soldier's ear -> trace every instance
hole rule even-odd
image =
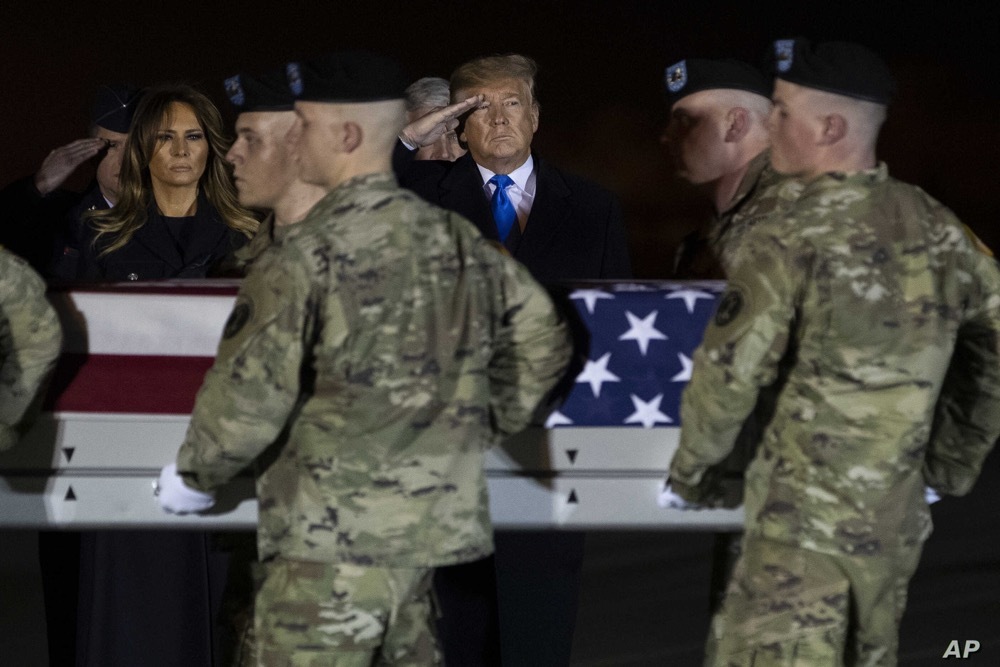
[[[343,133],[341,136],[341,145],[345,153],[350,153],[357,149],[362,143],[364,139],[364,135],[363,128],[356,122],[349,121],[342,124]]]
[[[749,132],[751,121],[750,114],[748,110],[742,107],[732,107],[728,112],[726,116],[726,131],[724,141],[731,143],[740,141]]]
[[[821,132],[819,145],[831,145],[835,144],[841,140],[847,135],[848,127],[848,123],[845,117],[835,113],[827,115],[822,118]]]

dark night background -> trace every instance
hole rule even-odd
[[[556,164],[596,180],[621,196],[638,278],[663,278],[677,240],[708,213],[699,195],[674,178],[657,139],[665,114],[660,87],[665,66],[685,56],[739,57],[758,63],[772,39],[800,35],[816,40],[841,39],[863,42],[886,57],[899,80],[899,92],[882,135],[881,154],[896,177],[918,184],[955,211],[993,247],[1000,246],[994,158],[1000,144],[1000,64],[995,43],[1000,36],[1000,2],[856,1],[822,3],[690,1],[559,2],[510,0],[501,3],[288,1],[282,2],[109,2],[61,4],[7,0],[0,9],[4,133],[0,133],[0,184],[34,171],[50,149],[84,135],[94,88],[101,83],[127,80],[140,84],[182,79],[201,87],[231,119],[220,81],[240,69],[256,70],[335,49],[367,47],[399,58],[414,79],[427,75],[448,76],[455,65],[475,55],[520,51],[539,61],[538,94],[543,108],[535,148]]]
[[[637,278],[664,278],[678,239],[709,214],[700,194],[676,179],[657,139],[666,115],[661,93],[664,66],[686,56],[737,57],[758,62],[773,39],[792,36],[859,41],[884,55],[898,79],[899,91],[882,134],[880,153],[895,177],[919,185],[952,209],[992,247],[1000,250],[1000,203],[996,165],[1000,142],[1000,3],[979,1],[875,0],[814,3],[641,0],[614,2],[433,2],[247,1],[57,3],[7,0],[0,5],[0,88],[3,92],[0,139],[0,186],[35,170],[49,150],[84,135],[95,85],[119,80],[145,84],[178,79],[198,85],[232,118],[220,81],[238,70],[256,70],[332,50],[364,47],[398,57],[412,77],[449,74],[463,60],[487,53],[521,52],[537,59],[541,121],[534,148],[555,164],[593,179],[618,194],[623,203]],[[696,663],[708,622],[706,606],[708,535],[652,532],[597,534],[588,542],[574,665],[683,665]],[[903,625],[903,665],[938,664],[949,640],[981,640],[980,662],[994,664],[1000,645],[1000,559],[995,542],[1000,525],[1000,466],[995,452],[979,487],[967,498],[943,501],[933,509],[937,526],[911,590],[911,604]],[[87,173],[74,180],[82,187]]]

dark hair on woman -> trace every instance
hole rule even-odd
[[[135,233],[147,220],[147,213],[153,194],[149,165],[156,150],[158,133],[171,112],[171,104],[178,102],[191,107],[207,139],[209,151],[206,167],[198,185],[207,199],[216,209],[222,221],[231,228],[251,237],[258,229],[258,222],[249,211],[239,205],[229,166],[224,157],[232,141],[226,133],[220,112],[208,97],[188,84],[162,84],[147,89],[136,109],[124,148],[124,154],[120,177],[119,201],[109,210],[88,212],[88,216],[98,231],[95,242],[107,235],[109,241],[100,254],[105,255],[126,245]]]

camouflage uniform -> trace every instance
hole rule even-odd
[[[711,277],[722,279],[733,273],[752,251],[745,243],[748,233],[762,221],[781,215],[800,196],[803,185],[801,181],[778,174],[769,165],[770,151],[764,151],[753,160],[728,208],[717,217],[710,230],[709,235],[713,256],[717,258],[717,274]],[[762,435],[762,427],[770,418],[775,397],[772,392],[765,392],[758,400],[754,415],[746,420],[732,452],[709,473],[726,480],[725,489],[719,488],[721,506],[736,507],[742,503],[743,491],[740,481],[747,466],[752,459]]]
[[[731,201],[724,211],[716,215],[707,229],[693,232],[683,239],[677,252],[673,277],[686,280],[723,279],[732,271],[739,256],[738,248],[746,232],[760,220],[777,212],[790,198],[786,190],[779,188],[779,184],[788,181],[769,166],[769,151],[764,151],[749,163],[747,171]]]
[[[298,647],[311,656],[293,664],[334,664],[330,646],[363,651],[370,661],[381,644],[399,646],[398,633],[429,633],[428,568],[482,558],[492,552],[492,535],[483,465],[484,452],[503,436],[525,428],[537,404],[558,380],[572,353],[569,337],[548,296],[520,264],[494,250],[464,218],[428,204],[398,186],[391,174],[358,177],[328,193],[299,224],[274,230],[274,242],[254,259],[224,332],[215,363],[199,393],[188,434],[178,456],[178,468],[192,486],[207,490],[222,484],[268,450],[256,481],[259,504],[258,549],[267,574],[257,600],[257,632],[265,655],[277,645]],[[323,625],[310,627],[289,598],[315,594],[277,581],[287,578],[326,581],[327,600],[314,609]],[[379,586],[394,592],[395,607],[383,596],[351,592],[359,574],[337,575],[349,566],[378,571]],[[341,609],[344,595],[363,607],[353,619]],[[434,662],[429,655],[399,659],[383,654],[393,664]],[[419,609],[420,620],[399,624],[405,609]],[[381,600],[378,610],[363,606],[365,597]],[[320,573],[301,563],[326,564]]]
[[[11,448],[29,425],[40,404],[43,384],[54,367],[61,348],[62,332],[55,312],[45,297],[46,285],[30,266],[20,258],[0,247],[0,452]]]
[[[766,218],[777,215],[796,199],[801,190],[801,182],[780,175],[769,166],[770,151],[764,151],[751,161],[737,190],[724,211],[716,216],[706,232],[694,232],[685,239],[678,251],[676,277],[682,279],[723,279],[734,271],[747,254],[742,247],[744,240],[751,229]],[[774,395],[766,394],[761,396],[754,414],[747,419],[731,452],[707,473],[719,481],[716,505],[735,508],[744,502],[743,475],[755,452],[762,435],[762,424],[766,423],[773,408]],[[716,533],[713,554],[711,605],[712,611],[718,608],[738,555],[742,532]]]
[[[932,525],[923,493],[926,484],[948,495],[968,492],[1000,431],[1000,274],[993,260],[977,250],[953,215],[919,189],[890,178],[884,165],[852,175],[827,174],[807,184],[789,213],[756,226],[743,245],[749,256],[734,273],[695,359],[693,377],[682,398],[682,438],[669,472],[675,490],[690,501],[710,500],[714,480],[706,472],[727,454],[763,387],[777,389],[776,410],[746,476],[746,535],[743,552],[723,610],[714,620],[707,664],[751,664],[754,659],[792,665],[792,655],[822,655],[806,664],[895,665],[898,622],[905,605],[905,590]]]

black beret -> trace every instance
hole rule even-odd
[[[317,59],[299,63],[290,63],[287,67],[287,80],[289,88],[297,100],[336,103],[359,103],[403,99],[409,81],[398,64],[391,59],[375,53],[358,51],[332,53]]]
[[[812,45],[806,38],[775,40],[772,53],[774,73],[777,78],[799,85],[849,97],[887,105],[895,90],[895,82],[885,62],[875,53],[861,45],[845,42],[829,42]]]
[[[128,132],[137,103],[140,97],[140,89],[130,84],[119,83],[115,84],[103,85],[98,89],[91,116],[91,124],[102,127],[113,132],[126,133]]]
[[[227,96],[237,112],[289,111],[293,109],[295,99],[288,87],[286,73],[282,70],[272,70],[257,76],[240,73],[224,80],[224,88]]]
[[[748,91],[770,98],[772,86],[762,72],[747,63],[734,59],[721,59],[717,60],[689,58],[668,66],[665,71],[666,96],[671,106],[686,96],[699,91],[715,89],[735,89]]]

